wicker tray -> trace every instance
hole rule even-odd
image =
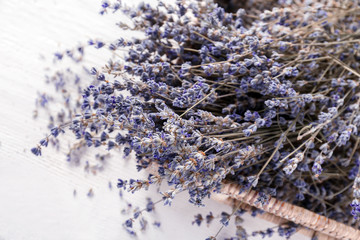
[[[220,193],[213,196],[214,199],[237,207],[241,202],[241,208],[248,209],[251,207],[255,207],[266,212],[260,216],[260,217],[277,224],[280,224],[289,221],[293,222],[302,226],[302,227],[299,231],[303,234],[310,237],[317,236],[318,240],[342,239],[353,240],[360,240],[360,231],[344,224],[320,215],[303,208],[278,200],[274,198],[270,198],[269,203],[263,206],[259,203],[255,203],[258,196],[258,192],[252,190],[247,192],[239,193],[240,189],[238,185],[230,183],[225,183]]]

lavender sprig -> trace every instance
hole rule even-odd
[[[109,43],[93,39],[88,42],[89,46],[114,53],[112,59],[100,69],[90,68],[89,72],[91,82],[75,97],[82,97],[75,105],[66,105],[70,121],[69,130],[82,142],[81,147],[94,147],[102,150],[118,150],[123,145],[124,155],[135,154],[138,170],[153,169],[146,180],[119,180],[118,187],[134,192],[165,181],[171,186],[171,190],[161,193],[164,205],[170,205],[177,192],[188,191],[189,202],[197,206],[203,206],[203,200],[220,191],[225,180],[235,182],[245,191],[253,188],[261,193],[260,203],[266,204],[269,192],[275,197],[311,210],[344,223],[356,224],[350,216],[359,217],[359,178],[357,174],[359,160],[358,143],[360,120],[359,108],[360,100],[359,80],[360,76],[359,4],[356,0],[342,3],[335,1],[307,1],[303,2],[273,1],[263,5],[256,1],[257,9],[246,6],[235,13],[229,13],[211,1],[202,2],[187,0],[168,5],[160,1],[157,7],[142,3],[136,8],[124,6],[120,1],[104,2],[100,13],[121,12],[131,18],[132,24],[118,23],[120,29],[144,32],[144,38],[126,39],[121,38]],[[31,151],[36,155],[64,130],[64,118],[60,118],[60,127],[53,126],[50,135]],[[78,62],[82,60],[86,46],[54,55],[59,62],[66,55]],[[58,74],[54,81],[56,88],[65,89],[69,87]],[[287,236],[293,232],[293,228],[282,231]],[[223,218],[222,223],[227,226],[228,218]],[[125,57],[120,56],[119,52],[126,52]],[[349,189],[353,183],[353,194]],[[75,51],[81,55],[75,58]],[[40,103],[46,104],[44,98]]]

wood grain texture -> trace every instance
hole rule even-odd
[[[12,1],[0,0],[0,173],[0,240],[21,240],[74,239],[95,240],[130,239],[120,224],[128,217],[119,213],[130,201],[133,205],[144,206],[146,197],[151,196],[157,201],[156,189],[152,189],[148,192],[141,192],[134,194],[124,194],[124,200],[119,200],[118,191],[115,187],[117,178],[139,178],[143,176],[136,172],[133,161],[124,159],[118,154],[108,161],[104,170],[95,176],[83,171],[83,166],[75,167],[68,164],[64,159],[68,146],[63,144],[58,152],[50,148],[43,151],[43,157],[35,157],[28,150],[46,134],[47,115],[41,111],[37,120],[32,119],[37,92],[49,91],[49,87],[44,82],[45,69],[52,64],[51,57],[56,50],[70,48],[80,42],[85,42],[90,38],[101,36],[105,40],[111,40],[127,33],[121,32],[114,24],[122,16],[116,15],[98,16],[100,0],[44,0]],[[202,239],[216,232],[220,226],[217,221],[209,228],[205,226],[199,228],[190,224],[194,215],[198,213],[207,214],[211,209],[215,215],[224,210],[231,211],[226,205],[209,200],[207,208],[197,208],[187,203],[187,195],[178,195],[171,208],[158,206],[155,215],[148,215],[148,220],[160,220],[162,224],[160,229],[150,228],[147,233],[139,234],[138,239],[179,239]],[[247,217],[246,228],[250,231],[263,229],[272,225],[260,220]],[[97,66],[105,61],[108,56],[90,52],[87,56],[86,65]],[[236,230],[230,227],[222,232],[220,239],[231,236]],[[93,154],[89,153],[84,156],[82,163],[93,158]],[[94,197],[89,199],[86,195],[91,187],[94,192]],[[111,191],[107,186],[110,180],[114,187]],[[76,198],[72,195],[75,188],[77,192]],[[301,236],[293,239],[304,239]],[[68,136],[61,136],[66,140]]]

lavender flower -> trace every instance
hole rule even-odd
[[[82,143],[81,147],[95,147],[100,151],[117,151],[123,145],[124,156],[135,155],[139,172],[155,166],[155,171],[145,179],[119,180],[117,186],[132,193],[165,181],[171,189],[160,193],[163,205],[170,205],[177,193],[185,191],[188,195],[189,202],[197,206],[204,206],[203,200],[220,191],[225,182],[236,182],[244,191],[254,189],[260,192],[257,202],[266,205],[270,196],[322,213],[341,222],[348,223],[350,213],[356,218],[360,217],[359,162],[352,159],[359,157],[358,151],[360,118],[359,63],[359,44],[357,39],[359,16],[353,14],[353,9],[358,9],[357,1],[335,2],[306,1],[291,9],[289,1],[253,1],[252,7],[247,3],[233,15],[210,1],[204,4],[198,1],[187,0],[173,4],[159,3],[156,8],[142,3],[136,8],[125,6],[119,1],[102,3],[100,13],[121,11],[131,19],[134,24],[118,23],[119,28],[142,31],[145,37],[131,40],[119,38],[109,43],[96,39],[90,39],[87,45],[115,53],[113,58],[101,68],[88,68],[88,85],[79,87],[80,80],[76,78],[75,84],[79,90],[74,96],[66,94],[74,83],[59,73],[48,79],[63,97],[66,108],[51,120],[50,134],[30,151],[39,156],[50,141],[57,141],[61,133],[68,128]],[[67,56],[77,62],[81,61],[85,50],[85,45],[74,49],[56,53],[55,58],[60,61]],[[279,226],[278,235],[288,238],[296,231],[296,225]],[[39,106],[46,107],[51,104],[50,98],[44,96],[39,99]],[[226,227],[229,223],[232,215],[223,213],[220,221]],[[236,236],[244,239],[247,233],[238,225]],[[136,234],[131,230],[133,220],[129,219],[124,225],[131,235]],[[267,230],[255,234],[272,236],[274,230]],[[126,50],[124,61],[118,57],[118,50]],[[194,223],[200,225],[204,218],[197,214]],[[155,203],[148,201],[146,211],[152,211]],[[137,215],[143,230],[148,223]],[[205,217],[208,224],[214,219],[211,214]],[[354,185],[352,193],[347,188]],[[258,10],[263,11],[257,18]]]

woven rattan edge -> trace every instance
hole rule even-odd
[[[319,240],[332,239],[360,240],[360,231],[351,227],[320,215],[314,213],[306,209],[272,198],[269,200],[269,204],[263,206],[256,201],[258,194],[257,192],[252,190],[240,193],[240,188],[235,184],[229,183],[225,183],[220,193],[213,196],[218,201],[220,201],[232,205],[237,201],[243,203],[244,206],[254,207],[263,210],[267,214],[263,214],[263,218],[267,220],[272,219],[272,222],[279,223],[286,221],[291,221],[302,226],[300,232],[305,235],[312,237],[315,233]]]

